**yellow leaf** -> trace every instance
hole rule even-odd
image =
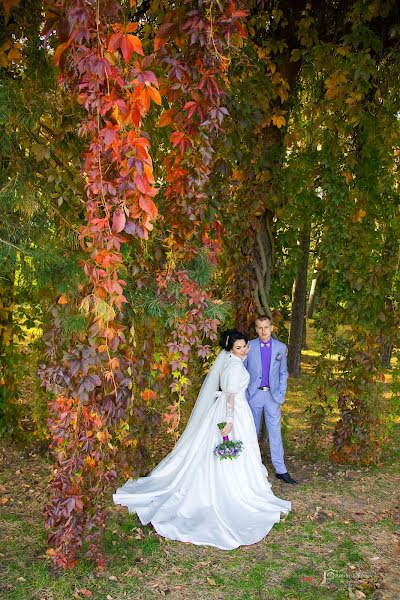
[[[331,77],[326,80],[326,88],[327,86],[326,96],[330,98],[334,98],[340,94],[343,84],[347,82],[347,78],[345,72],[336,71]]]
[[[87,456],[84,461],[85,464],[90,468],[94,468],[94,467],[96,464],[95,460],[90,456]]]
[[[7,56],[7,57],[10,62],[14,61],[18,61],[21,57],[21,52],[19,47],[13,46],[9,52]]]
[[[352,181],[353,177],[352,173],[348,172],[344,172],[343,175],[344,178],[347,183],[350,183]]]
[[[355,223],[359,222],[365,217],[366,213],[367,212],[362,209],[360,209],[353,217],[353,222]]]

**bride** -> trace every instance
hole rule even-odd
[[[267,472],[261,460],[254,420],[244,392],[249,382],[249,375],[243,363],[248,351],[248,338],[243,334],[234,330],[223,333],[221,341],[222,350],[217,357],[204,381],[187,426],[171,453],[146,477],[127,481],[113,496],[114,502],[127,507],[129,512],[136,513],[143,524],[152,523],[157,533],[167,538],[200,545],[207,545],[227,550],[259,542],[280,519],[280,513],[287,514],[291,507],[290,502],[275,497],[267,478]],[[221,435],[243,441],[243,451],[237,458],[230,460],[221,460],[212,453],[216,446],[222,442]],[[220,431],[217,425],[226,421],[224,428]]]

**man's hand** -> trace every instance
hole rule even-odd
[[[221,428],[221,434],[223,437],[228,435],[232,430],[233,428],[233,424],[231,423],[226,423],[226,424],[222,430]]]

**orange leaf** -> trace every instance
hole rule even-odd
[[[153,100],[156,104],[161,105],[162,101],[161,96],[158,90],[155,88],[151,86],[149,86],[147,91]]]
[[[286,124],[286,120],[284,116],[281,114],[274,114],[272,117],[272,121],[274,125],[280,129],[280,128]]]
[[[58,302],[58,304],[63,305],[68,304],[69,300],[65,294],[63,294],[59,297]]]
[[[18,7],[20,3],[20,0],[2,0],[3,8],[6,19],[8,18],[12,9]]]
[[[172,121],[176,113],[175,109],[164,110],[159,119],[158,126],[159,127],[163,127],[168,125],[173,122]]]
[[[72,39],[73,38],[69,38],[69,40],[58,46],[54,54],[54,62],[55,66],[58,66],[60,61],[61,56],[66,49],[70,46]]]
[[[137,29],[139,25],[140,24],[133,22],[130,23],[129,22],[125,29],[126,33],[131,33],[137,30]],[[131,7],[134,3],[131,2]]]
[[[150,399],[155,400],[156,396],[156,393],[152,390],[148,388],[145,389],[145,390],[141,392],[142,399],[143,398],[145,401],[149,401]]]
[[[122,37],[122,39],[120,47],[125,60],[128,64],[131,58],[133,53],[135,52],[143,56],[144,56],[144,51],[143,53],[142,45],[138,37],[133,35],[127,34]]]
[[[152,165],[144,164],[144,172],[146,176],[149,183],[154,184],[155,182]]]

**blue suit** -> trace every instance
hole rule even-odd
[[[260,427],[263,412],[268,432],[272,464],[278,474],[287,472],[285,464],[280,422],[281,414],[280,407],[285,399],[288,378],[287,363],[287,349],[285,344],[274,338],[270,338],[272,343],[271,354],[271,361],[269,373],[269,383],[270,391],[263,391],[258,389],[261,383],[262,369],[259,338],[250,341],[250,350],[244,363],[250,375],[250,381],[246,393],[247,399],[252,412],[258,434]]]

